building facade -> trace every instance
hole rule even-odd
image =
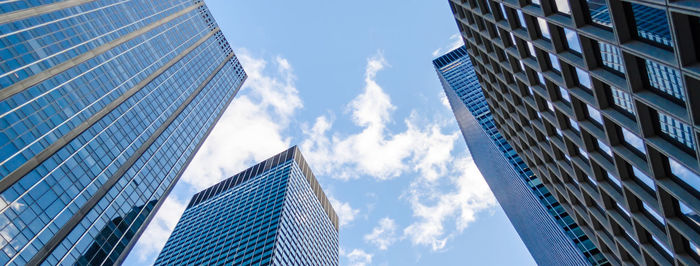
[[[27,265],[117,264],[123,259],[214,125],[239,89],[246,75],[204,3],[198,0],[58,1],[21,1],[0,1],[0,156],[0,264]]]
[[[605,258],[559,203],[498,131],[477,79],[476,74],[467,54],[466,47],[462,46],[434,60],[434,65],[473,159],[506,214],[538,265],[602,265],[608,263]]]
[[[297,147],[295,146],[194,195],[156,261],[154,265],[338,265],[338,217]]]
[[[700,150],[697,145],[700,135],[700,58],[700,7],[692,1],[576,0],[449,0],[450,4],[497,129],[612,264],[693,265],[700,263]]]

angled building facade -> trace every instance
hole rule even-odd
[[[466,48],[462,46],[434,60],[433,64],[441,81],[445,92],[474,161],[511,222],[535,260],[539,265],[602,265],[608,263],[605,258],[559,203],[498,131],[468,56]]]
[[[589,0],[449,0],[450,5],[496,126],[504,137],[611,264],[662,265],[700,265],[700,152],[698,143],[700,137],[700,54],[700,6],[694,1]]]
[[[338,241],[338,217],[303,157],[298,148],[295,146],[194,195],[155,263],[159,265],[338,265],[339,256]]]
[[[246,75],[204,3],[198,0],[144,0],[100,1],[0,1],[0,264],[19,265],[51,265],[118,264],[125,256],[173,186],[192,157],[241,86]]]

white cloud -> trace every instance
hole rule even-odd
[[[464,43],[460,34],[458,33],[454,33],[456,34],[451,35],[448,40],[449,42],[450,43],[445,46],[437,49],[433,51],[432,55],[433,57],[437,57],[442,55],[448,52],[458,48],[463,45],[464,45]]]
[[[425,179],[417,179],[412,182],[408,195],[409,201],[416,221],[404,229],[404,235],[408,237],[414,245],[429,245],[434,252],[444,249],[448,240],[463,231],[471,222],[475,221],[477,212],[488,209],[495,206],[496,202],[494,197],[474,163],[470,157],[463,157],[453,162],[450,166],[453,177],[449,179],[448,184],[441,184]],[[449,221],[454,221],[455,228],[446,228]],[[449,190],[441,189],[440,185],[454,188]]]
[[[389,96],[375,80],[376,74],[388,64],[382,55],[380,52],[367,60],[364,91],[348,104],[354,124],[362,128],[360,132],[348,135],[331,134],[332,120],[325,116],[318,117],[311,128],[306,127],[303,131],[307,138],[301,145],[306,157],[320,174],[327,174],[340,179],[351,179],[358,178],[362,175],[368,175],[380,180],[392,179],[407,171],[416,170],[429,177],[436,178],[445,170],[445,165],[454,142],[458,137],[458,133],[443,134],[437,124],[421,127],[417,126],[417,116],[415,112],[404,121],[407,130],[393,135],[387,128],[391,121],[391,112],[396,109]]]
[[[364,236],[364,240],[374,245],[381,250],[387,250],[389,246],[398,240],[396,234],[397,225],[393,219],[386,217],[381,219],[376,227],[374,227],[371,233]]]
[[[186,207],[186,203],[180,201],[174,197],[168,197],[163,203],[155,216],[139,239],[138,246],[132,251],[136,252],[140,261],[144,261],[150,258],[154,260],[164,246]]]
[[[359,249],[354,249],[350,252],[349,253],[345,251],[345,250],[341,248],[340,251],[340,255],[346,257],[348,261],[348,265],[353,266],[363,266],[371,264],[372,260],[373,254],[368,253],[363,250]]]
[[[358,209],[353,209],[351,205],[346,202],[342,202],[334,198],[329,196],[329,200],[331,203],[339,218],[340,227],[347,225],[354,221],[360,210]]]
[[[277,57],[270,68],[266,60],[252,56],[246,49],[239,49],[237,55],[248,76],[239,94],[234,99],[183,175],[182,181],[191,184],[196,191],[202,190],[258,161],[263,160],[289,147],[292,140],[284,134],[294,113],[303,106],[294,82],[296,78],[289,62],[285,58]]]

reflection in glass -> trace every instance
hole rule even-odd
[[[580,54],[582,53],[582,51],[578,35],[575,31],[565,28],[564,27],[564,31],[569,49],[570,49]]]
[[[672,174],[680,179],[691,187],[695,189],[696,191],[700,191],[700,177],[682,165],[672,158],[668,158],[668,160]]]
[[[663,113],[659,112],[658,115],[660,129],[662,133],[674,140],[679,142],[689,148],[693,150],[695,146],[692,134],[693,130],[689,125]]]
[[[666,94],[682,101],[685,101],[686,97],[682,83],[680,71],[655,62],[650,60],[645,60],[646,67],[649,84],[653,87]]]
[[[612,29],[612,25],[610,16],[607,4],[605,0],[587,0],[588,8],[590,16],[592,22],[598,25],[611,30]]]
[[[604,42],[598,42],[600,53],[601,59],[604,66],[620,74],[624,74],[625,71],[621,55],[620,49],[612,45],[608,44]]]
[[[633,3],[630,3],[635,21],[638,37],[648,41],[659,44],[663,46],[673,47],[673,44],[670,32],[667,16],[665,11],[647,6]]]
[[[558,12],[570,15],[571,13],[570,7],[568,1],[569,0],[555,0],[555,5],[556,9]]]

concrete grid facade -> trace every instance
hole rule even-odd
[[[498,129],[545,185],[612,264],[673,265],[697,265],[700,261],[700,197],[700,150],[697,145],[700,136],[700,7],[694,1],[550,0],[450,0],[450,4]]]

